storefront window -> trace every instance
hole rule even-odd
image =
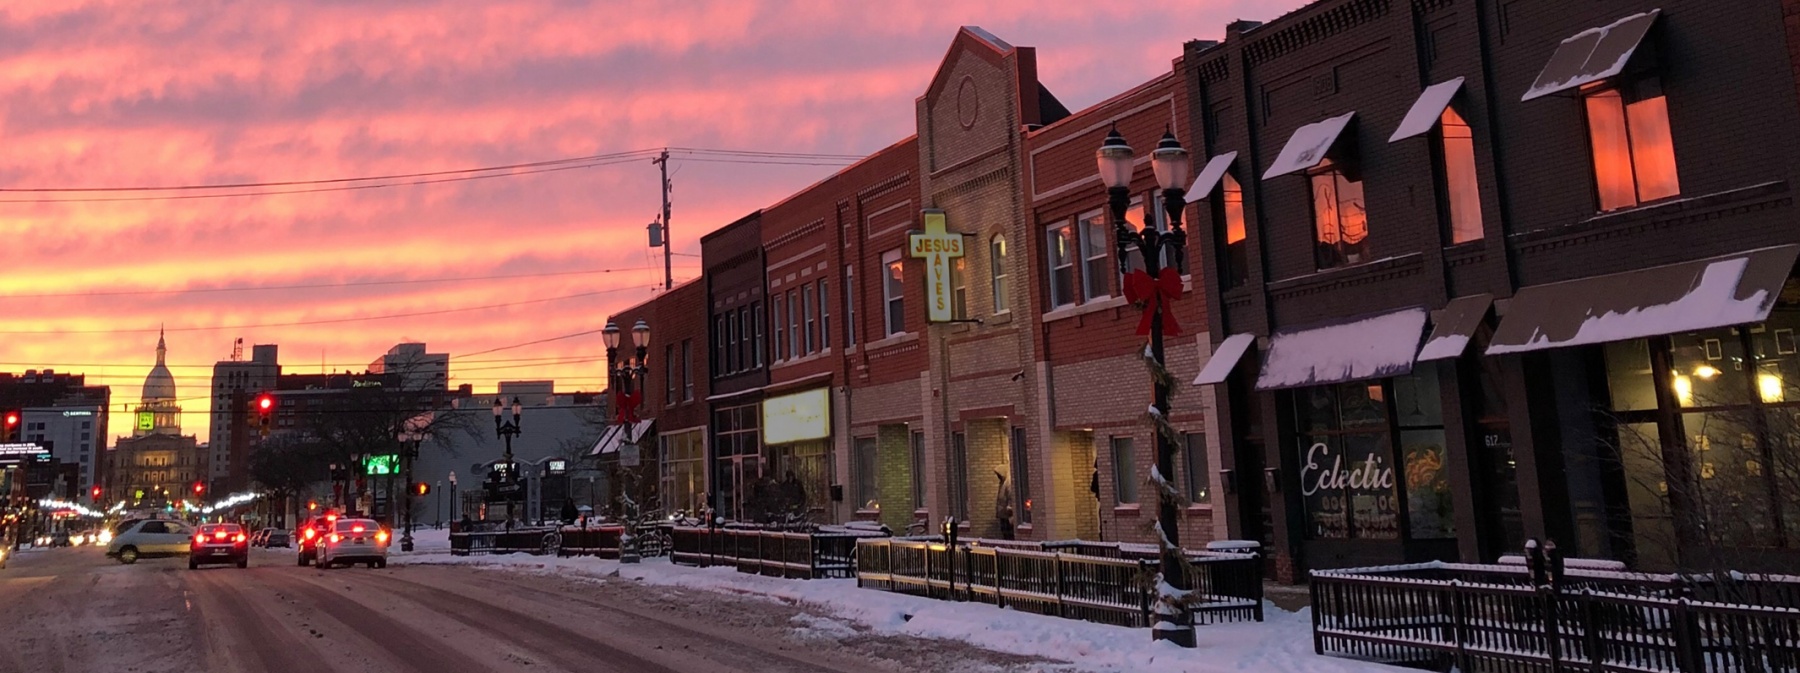
[[[705,506],[705,455],[702,431],[694,431],[660,435],[659,440],[661,451],[661,492],[665,500],[665,509],[672,511],[679,510],[691,513],[700,512]]]
[[[1357,382],[1301,389],[1295,392],[1295,428],[1300,450],[1301,483],[1308,519],[1309,534],[1314,538],[1397,539],[1399,535],[1393,465],[1384,386],[1379,382]]]
[[[1420,363],[1410,375],[1394,379],[1395,412],[1400,434],[1400,447],[1403,464],[1409,535],[1414,539],[1443,539],[1456,537],[1453,501],[1446,465],[1446,446],[1437,363]]]

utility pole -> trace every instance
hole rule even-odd
[[[652,162],[658,165],[660,173],[661,195],[661,243],[664,250],[665,274],[665,291],[672,289],[672,241],[669,230],[670,210],[670,182],[668,178],[667,163],[669,155],[665,147],[657,158]]]

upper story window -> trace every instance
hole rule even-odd
[[[856,301],[856,287],[854,281],[854,265],[846,265],[844,269],[845,333],[845,341],[846,347],[855,346],[857,342]]]
[[[884,267],[883,289],[885,334],[890,336],[905,333],[904,290],[904,268],[900,250],[896,249],[884,253],[882,259]]]
[[[1010,311],[1010,306],[1006,283],[1007,244],[1003,234],[995,234],[990,241],[989,252],[989,265],[993,310],[995,314]]]
[[[667,344],[665,348],[663,361],[664,365],[665,393],[665,404],[673,404],[676,400],[676,381],[674,373],[675,361],[675,348],[673,344]]]
[[[1439,120],[1443,174],[1443,194],[1448,216],[1449,240],[1453,245],[1479,240],[1483,237],[1483,231],[1479,189],[1475,160],[1472,130],[1454,108],[1446,106]]]
[[[1221,223],[1220,229],[1223,235],[1221,280],[1226,288],[1233,288],[1243,285],[1249,278],[1249,263],[1247,247],[1247,229],[1243,204],[1244,199],[1240,183],[1228,171],[1221,176],[1220,197],[1213,205],[1216,221]]]
[[[803,323],[804,332],[801,341],[804,347],[803,353],[809,355],[817,350],[815,315],[814,311],[815,293],[814,287],[810,284],[802,286],[801,290]]]
[[[1315,260],[1318,270],[1368,262],[1368,227],[1362,181],[1350,179],[1339,165],[1328,159],[1309,171],[1312,195],[1315,235]]]
[[[953,320],[966,320],[968,315],[966,279],[966,257],[956,257],[953,262],[951,274],[952,301],[951,306]]]
[[[773,357],[776,361],[784,360],[789,357],[786,340],[786,304],[784,296],[776,293],[773,298],[773,315],[772,319],[773,327],[773,343],[775,351]]]
[[[1601,212],[1634,206],[1644,202],[1676,196],[1680,190],[1666,100],[1659,83],[1653,79],[1644,79],[1619,87],[1589,90],[1583,93],[1599,205]]]
[[[830,346],[830,322],[828,281],[822,278],[816,281],[819,322],[820,348],[827,350]]]
[[[692,348],[691,340],[684,339],[681,344],[683,401],[690,401],[694,400],[694,385],[692,367]]]
[[[1078,221],[1081,256],[1081,276],[1084,301],[1107,297],[1111,292],[1108,269],[1110,258],[1108,250],[1109,238],[1104,220],[1100,212],[1096,211],[1082,216]]]
[[[749,308],[749,319],[753,324],[753,339],[750,358],[753,362],[753,366],[759,367],[763,366],[765,358],[764,351],[764,317],[761,302],[753,302]]]
[[[1075,237],[1073,223],[1064,222],[1047,228],[1046,239],[1048,297],[1051,309],[1076,304],[1074,263],[1075,251]]]

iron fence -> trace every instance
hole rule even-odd
[[[1735,575],[1727,579],[1654,574],[1568,570],[1557,582],[1539,584],[1525,569],[1465,564],[1430,563],[1408,566],[1312,572],[1311,584],[1314,643],[1316,652],[1445,670],[1536,673],[1561,671],[1711,673],[1800,671],[1800,610],[1787,603],[1800,596],[1800,577]]]
[[[1151,622],[1152,581],[1159,567],[1154,554],[1145,559],[1120,550],[1118,545],[977,540],[952,546],[936,540],[872,538],[856,542],[856,576],[861,586],[940,599],[982,602],[1034,613],[1132,627],[1147,627]],[[1263,619],[1261,561],[1257,555],[1188,551],[1190,582],[1201,602],[1194,606],[1195,624]]]
[[[718,528],[675,526],[670,531],[671,561],[678,564],[700,566],[733,566],[741,572],[801,579],[850,577],[854,574],[856,541],[869,536],[852,532],[790,531],[744,527],[724,527]]]
[[[486,554],[504,554],[515,553],[544,554],[553,553],[558,547],[557,530],[553,528],[540,528],[534,527],[509,530],[477,531],[458,531],[450,534],[451,554],[459,556]]]

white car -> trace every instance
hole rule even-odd
[[[317,544],[317,564],[320,569],[364,563],[371,568],[385,568],[391,534],[372,519],[348,519],[340,518],[333,523],[330,531]]]
[[[195,532],[191,526],[179,521],[159,519],[150,519],[132,523],[112,538],[105,555],[118,559],[121,563],[134,564],[139,558],[184,555],[190,553],[190,541]]]

